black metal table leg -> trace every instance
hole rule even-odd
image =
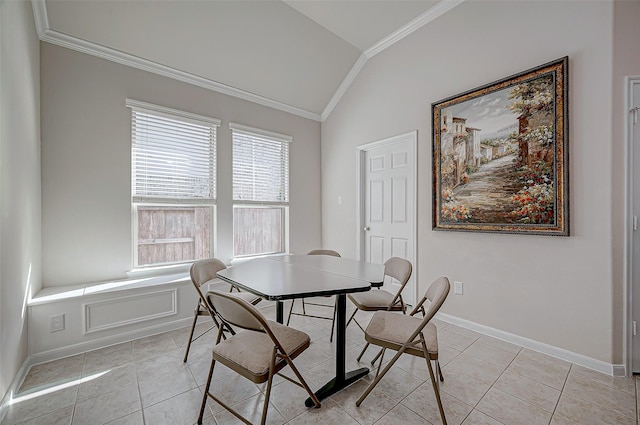
[[[347,387],[362,377],[369,373],[369,369],[365,367],[348,372],[345,371],[346,367],[346,294],[337,294],[336,339],[336,377],[331,380],[315,393],[319,400],[326,398]],[[305,400],[305,406],[312,407],[314,404],[310,397]]]
[[[276,300],[276,321],[281,324],[283,323],[283,302],[278,300],[277,302]]]

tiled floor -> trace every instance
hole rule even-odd
[[[194,344],[187,363],[181,361],[188,333],[186,328],[35,366],[31,369],[2,424],[57,425],[68,424],[195,425],[210,361],[210,351],[215,333],[211,332]],[[615,378],[436,320],[439,334],[441,363],[445,379],[441,389],[448,423],[470,425],[537,425],[638,424],[637,384],[635,378]],[[441,424],[424,360],[404,355],[358,409],[354,402],[365,389],[371,375],[323,402],[320,409],[304,408],[305,391],[282,379],[275,380],[268,417],[268,424],[354,424]],[[330,321],[294,316],[291,324],[312,336],[312,347],[295,360],[313,390],[317,389],[334,374],[334,346],[328,342]],[[261,408],[259,387],[217,364],[212,387],[217,394],[258,423]],[[356,358],[364,342],[362,333],[354,324],[348,328],[348,369],[357,367]],[[235,424],[240,422],[211,400],[205,415],[205,424]],[[361,365],[367,364],[375,350],[370,348]],[[270,307],[264,314],[273,315]]]

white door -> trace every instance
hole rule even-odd
[[[629,122],[630,151],[632,154],[632,201],[633,231],[631,241],[631,252],[632,256],[631,265],[632,269],[631,271],[632,287],[631,291],[632,303],[632,321],[636,322],[640,331],[640,226],[637,224],[640,219],[640,110],[635,109],[635,112],[630,112]],[[636,332],[636,336],[632,336],[632,369],[633,373],[640,373],[640,332]],[[634,80],[630,80],[630,97],[631,109],[640,107],[640,78]]]
[[[381,264],[391,257],[399,257],[407,259],[414,265],[413,274],[402,295],[406,303],[415,305],[417,288],[416,255],[415,241],[416,237],[416,162],[417,131],[358,147],[360,160],[359,164],[361,199],[358,237],[361,244],[360,257],[366,261]],[[398,281],[385,281],[385,289],[395,294],[399,288]]]

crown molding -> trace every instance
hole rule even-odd
[[[37,29],[40,40],[98,57],[117,63],[170,78],[261,105],[269,107],[319,122],[321,118],[319,114],[302,109],[221,83],[132,55],[56,31],[49,28],[44,0],[32,0]]]
[[[352,67],[332,97],[323,111],[321,115],[321,121],[325,121],[353,82],[361,70],[367,62],[367,58],[365,54],[361,54]]]
[[[59,32],[50,29],[46,9],[45,0],[31,0],[33,9],[36,28],[40,40],[98,57],[117,63],[170,78],[220,93],[296,115],[305,118],[320,122],[325,121],[356,78],[360,71],[369,59],[460,4],[466,0],[442,0],[432,8],[414,19],[393,33],[378,42],[362,53],[331,98],[321,114],[316,113],[271,99],[193,74],[151,61],[120,51]]]
[[[382,51],[424,26],[465,1],[466,0],[441,0],[439,3],[414,19],[388,36],[384,38],[363,52],[367,58],[371,58]]]
[[[33,10],[36,29],[38,35],[41,40],[44,35],[45,31],[49,30],[49,25],[44,0],[32,0],[32,6]]]
[[[363,52],[338,88],[321,114],[321,121],[324,122],[329,116],[342,97],[346,92],[368,60],[369,59],[437,18],[465,1],[466,0],[441,0],[438,4],[431,8],[391,34],[378,42]]]

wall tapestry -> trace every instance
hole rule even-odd
[[[433,229],[569,236],[568,135],[568,56],[432,104],[433,144]]]

